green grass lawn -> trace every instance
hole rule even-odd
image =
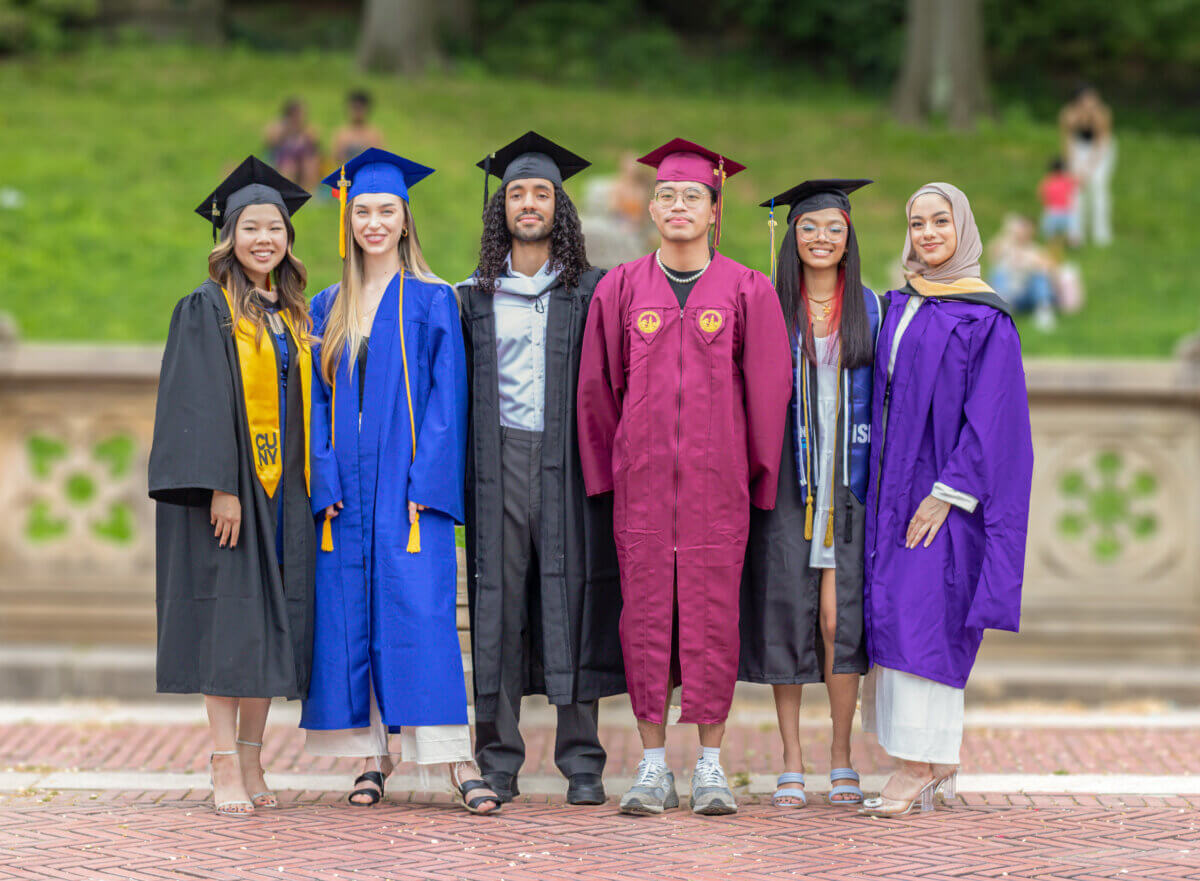
[[[265,157],[260,134],[286,95],[306,97],[312,119],[326,133],[340,121],[342,96],[350,85],[370,87],[390,147],[439,171],[413,190],[413,204],[425,250],[436,272],[451,281],[468,276],[476,254],[482,182],[475,160],[531,127],[592,159],[598,173],[611,173],[622,149],[647,150],[676,135],[705,142],[750,166],[730,182],[722,250],[733,258],[765,270],[768,254],[765,212],[754,204],[806,177],[873,177],[878,183],[855,196],[855,215],[867,283],[884,289],[903,241],[905,198],[928,180],[949,180],[968,192],[986,240],[1010,209],[1037,215],[1036,184],[1057,143],[1054,128],[1014,114],[967,134],[899,129],[877,102],[845,92],[800,84],[794,95],[754,94],[656,100],[648,90],[611,91],[556,87],[468,71],[413,80],[363,76],[346,54],[259,54],[238,50],[135,46],[0,64],[0,185],[25,195],[20,207],[0,207],[0,309],[15,315],[23,338],[41,340],[161,341],[173,303],[203,279],[211,232],[191,210],[231,167],[252,151]],[[1023,327],[1028,354],[1168,356],[1178,337],[1197,329],[1194,209],[1200,189],[1200,138],[1119,131],[1120,156],[1114,186],[1116,246],[1078,254],[1089,292],[1088,306],[1049,336]],[[309,268],[312,294],[339,278],[334,203],[316,201],[297,216],[298,252]]]

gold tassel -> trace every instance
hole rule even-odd
[[[777,258],[776,249],[776,228],[778,224],[774,216],[774,200],[772,199],[768,222],[770,237],[769,268],[769,276],[773,285],[776,283]]]
[[[418,513],[410,527],[410,532],[406,552],[415,554],[420,552],[419,514]]]
[[[824,540],[824,547],[833,547],[834,525],[834,520],[833,511],[831,507],[828,519],[826,532]]]
[[[724,200],[723,192],[725,181],[727,176],[725,170],[723,156],[719,160],[718,169],[713,172],[718,179],[717,215],[714,233],[714,238],[713,245],[714,249],[719,247],[722,225],[723,204]]]
[[[814,516],[813,501],[813,497],[810,491],[806,501],[805,528],[805,541],[811,541],[813,536],[813,522]]]
[[[347,191],[350,181],[345,178],[345,165],[341,165],[341,175],[338,182],[339,191],[338,198],[340,208],[339,215],[339,255],[341,259],[345,260],[347,251],[346,215]]]
[[[327,512],[322,529],[321,545],[320,545],[322,552],[332,552],[334,548],[332,536],[332,517]]]

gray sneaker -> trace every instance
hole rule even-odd
[[[638,815],[651,814],[660,814],[666,809],[677,808],[679,804],[673,773],[665,765],[649,764],[644,760],[638,765],[638,776],[633,786],[622,796],[619,809],[621,813]]]
[[[698,763],[692,777],[690,805],[694,813],[705,815],[722,815],[736,813],[738,809],[734,796],[728,785],[725,775],[721,767],[714,763]]]

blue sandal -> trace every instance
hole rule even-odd
[[[772,804],[777,807],[802,808],[807,805],[807,796],[804,789],[786,786],[786,784],[798,784],[802,787],[805,782],[803,774],[798,772],[785,772],[779,775],[777,782],[777,789],[772,797]],[[800,804],[794,804],[780,803],[780,798],[799,798]]]
[[[852,768],[839,768],[831,770],[830,777],[831,789],[828,794],[830,804],[839,805],[856,806],[862,804],[864,797],[864,793],[858,784],[861,776]],[[854,784],[833,785],[835,780],[854,780]],[[833,796],[849,794],[857,797],[846,799],[838,799]]]

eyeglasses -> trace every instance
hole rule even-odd
[[[838,222],[831,223],[823,228],[814,223],[808,222],[803,222],[797,225],[797,236],[802,242],[810,243],[816,240],[823,231],[826,239],[831,242],[839,242],[845,238],[848,228],[846,224]]]
[[[707,195],[704,191],[694,188],[689,188],[680,193],[670,188],[664,188],[654,192],[653,199],[661,208],[671,208],[681,196],[686,208],[698,208]]]

